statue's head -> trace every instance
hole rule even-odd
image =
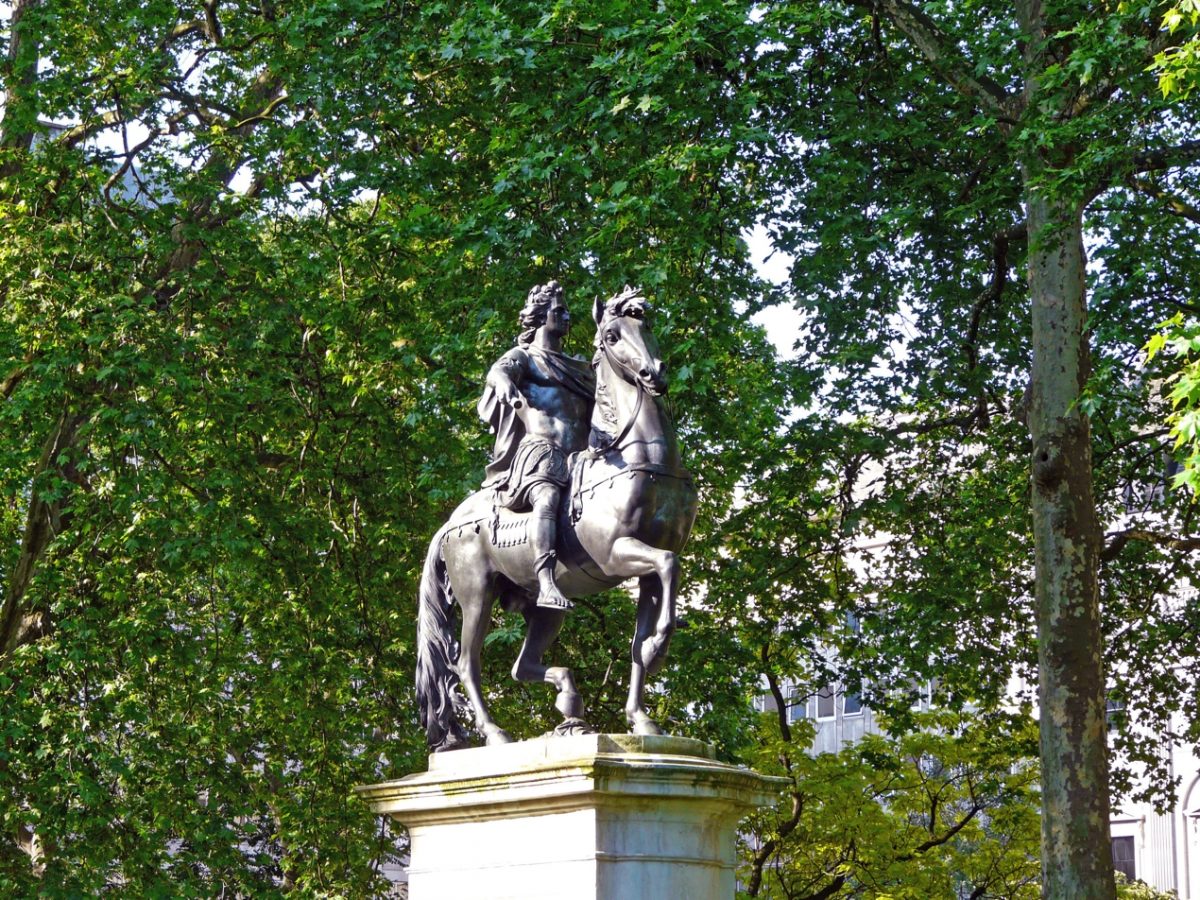
[[[519,338],[519,343],[526,345],[532,341],[537,330],[546,324],[552,306],[564,306],[564,292],[558,281],[552,280],[546,284],[533,287],[528,293],[525,305],[520,314],[519,319],[523,330]]]

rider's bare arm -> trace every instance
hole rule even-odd
[[[528,363],[526,355],[518,348],[514,348],[502,356],[491,368],[487,376],[487,384],[492,387],[500,401],[514,408],[520,408],[524,401],[518,386],[525,378]]]

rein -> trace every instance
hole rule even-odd
[[[627,420],[616,436],[594,449],[593,458],[604,452],[620,450],[622,441],[627,437],[634,423],[640,414],[645,394],[649,392],[649,388],[638,379],[634,379],[634,383],[638,390],[634,408]],[[626,367],[617,364],[610,355],[606,344],[600,338],[603,323],[601,322],[597,332],[597,346],[600,352],[608,361],[614,372],[618,372]]]
[[[627,437],[642,408],[644,394],[649,390],[639,381],[637,385],[638,390],[634,409],[627,419],[623,427],[616,436],[608,440],[595,449],[600,452],[619,451],[621,442]],[[607,350],[602,351],[608,359]],[[611,357],[609,358],[610,366],[612,365]]]

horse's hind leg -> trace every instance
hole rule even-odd
[[[485,738],[487,745],[503,744],[513,742],[511,736],[496,724],[487,708],[481,689],[481,655],[484,639],[489,629],[491,613],[494,597],[486,579],[477,578],[469,590],[460,590],[456,582],[456,596],[462,612],[462,637],[458,667],[459,677],[472,708],[476,725]]]
[[[583,715],[583,706],[575,685],[571,671],[565,667],[547,667],[542,661],[546,652],[557,636],[565,618],[566,609],[538,607],[531,604],[523,612],[527,627],[527,633],[519,655],[512,669],[512,677],[519,681],[544,681],[554,685],[559,692],[554,705],[565,719],[581,719]]]

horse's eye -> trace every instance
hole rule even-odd
[[[605,333],[605,340],[610,344],[614,344],[618,342],[619,338],[616,332],[610,331]]]

